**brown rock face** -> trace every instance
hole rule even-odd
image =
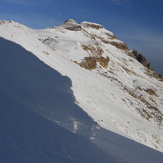
[[[93,55],[96,56],[102,55],[103,51],[104,52],[102,48],[101,47],[97,45],[95,46],[91,44],[89,45],[82,45],[82,48],[86,51],[87,51]]]
[[[127,46],[124,42],[117,42],[117,40],[120,40],[114,35],[112,36],[108,34],[106,34],[108,37],[108,39],[105,39],[96,35],[92,35],[92,34],[90,35],[94,38],[97,38],[101,40],[101,42],[105,43],[106,44],[110,44],[118,48],[118,49],[125,50],[129,50]]]
[[[113,42],[109,42],[110,44],[118,48],[119,49],[125,50],[129,50],[126,44],[124,43]]]
[[[109,58],[110,57],[105,58],[101,56],[102,57],[85,57],[83,61],[84,62],[78,63],[81,67],[82,67],[89,70],[95,69],[97,66],[97,61],[102,67],[107,68],[108,68]]]
[[[97,68],[96,67],[96,59],[92,57],[85,57],[83,63],[82,61],[79,65],[84,68],[89,70]]]
[[[98,62],[99,62],[102,67],[107,68],[108,68],[109,58],[110,57],[104,58],[105,57],[100,57],[96,59],[97,61]]]
[[[99,30],[97,29],[101,29],[105,27],[99,24],[91,23],[87,22],[83,22],[82,21],[81,26],[88,28],[88,27],[93,28]]]

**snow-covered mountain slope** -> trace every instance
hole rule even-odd
[[[71,82],[68,78],[63,76],[55,70],[46,65],[31,53],[27,51],[19,45],[7,40],[0,38],[0,88],[0,162],[5,163],[24,163],[28,162],[33,163],[55,163],[74,163],[78,162],[85,163],[138,163],[159,163],[163,160],[163,156],[161,152],[152,149],[119,135],[99,127],[84,111],[75,104],[75,99],[72,95]],[[88,136],[90,135],[97,137],[91,141]],[[73,131],[74,132],[67,131],[66,129]],[[48,116],[51,120],[47,120]]]
[[[67,76],[71,79],[73,93],[76,99],[76,104],[82,108],[96,122],[102,127],[108,130],[116,133],[163,152],[163,85],[161,75],[159,75],[151,69],[146,67],[139,62],[136,58],[133,51],[129,50],[124,42],[120,41],[113,33],[107,30],[102,26],[98,24],[86,22],[83,22],[79,24],[73,20],[69,20],[57,27],[38,30],[34,30],[26,27],[18,23],[5,21],[0,21],[0,36],[16,43],[22,46],[27,50],[31,52],[41,60],[54,69],[61,73],[62,75]]]

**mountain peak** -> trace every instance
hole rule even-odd
[[[62,28],[74,31],[81,31],[81,25],[74,20],[73,19],[69,19],[67,20],[66,20],[63,24],[58,27],[61,28]]]
[[[78,24],[75,20],[71,19],[69,19],[65,21],[64,24],[66,23],[67,24]]]
[[[82,28],[88,28],[100,30],[98,29],[104,29],[104,26],[103,26],[99,24],[90,22],[84,21],[80,23],[78,23],[74,20],[73,19],[70,19],[66,20],[62,25],[58,26],[61,27],[65,29],[76,31],[81,31]]]

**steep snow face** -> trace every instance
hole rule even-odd
[[[77,104],[95,120],[98,124],[106,129],[124,136],[163,152],[163,100],[162,96],[163,92],[163,83],[157,79],[152,77],[153,71],[146,68],[136,60],[131,52],[123,42],[117,39],[113,33],[107,30],[102,26],[94,23],[84,22],[79,24],[71,19],[60,26],[53,28],[38,30],[33,30],[14,22],[0,22],[0,36],[9,40],[16,42],[35,55],[40,59],[63,75],[68,76],[72,81],[72,88]],[[77,128],[77,122],[74,123],[74,132]],[[102,63],[106,61],[109,63]]]

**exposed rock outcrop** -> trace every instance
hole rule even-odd
[[[95,69],[97,67],[97,63],[98,63],[104,68],[108,68],[109,58],[110,57],[105,58],[101,56],[99,57],[85,57],[81,63],[74,62],[80,65],[82,67],[89,70]]]
[[[148,68],[148,72],[147,70],[148,75],[152,76],[152,77],[160,79],[158,80],[162,82],[163,82],[163,75],[160,74],[153,70],[151,65],[142,54],[138,53],[138,51],[137,50],[133,50],[132,53],[137,60],[143,65],[147,68]]]
[[[110,44],[118,48],[118,49],[125,50],[129,50],[127,46],[124,42],[109,42]]]
[[[136,59],[142,64],[149,69],[152,69],[151,65],[142,54],[138,53],[138,51],[137,50],[133,50],[133,53]]]
[[[101,56],[102,55],[104,51],[103,50],[100,46],[96,45],[95,45],[89,44],[91,45],[82,45],[82,48],[86,51],[88,52],[95,57],[96,56]]]
[[[82,29],[80,24],[78,24],[75,20],[71,19],[70,19],[66,21],[61,25],[58,27],[64,27],[62,28],[67,29],[73,31],[81,31],[81,29]]]
[[[83,22],[81,23],[80,23],[82,27],[86,28],[90,28],[88,27],[93,28],[98,30],[99,29],[101,29],[105,27],[99,24],[87,22]]]

